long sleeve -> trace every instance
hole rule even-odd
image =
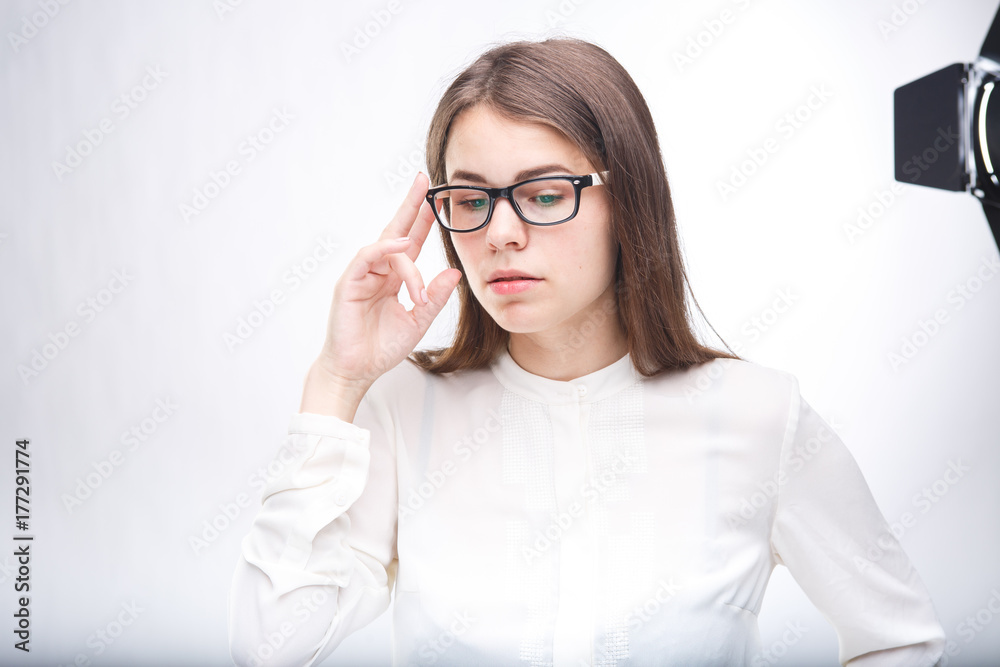
[[[262,492],[262,505],[242,546],[229,597],[229,650],[237,665],[315,665],[324,660],[347,635],[372,621],[388,608],[396,571],[396,539],[397,489],[392,445],[373,417],[368,400],[364,400],[353,425],[331,416],[303,413],[293,415],[287,435],[273,465],[282,471],[270,480]]]
[[[781,452],[778,498],[771,533],[772,552],[777,564],[784,564],[816,607],[834,627],[839,639],[839,661],[851,667],[882,667],[909,665],[931,666],[941,657],[945,636],[924,584],[882,515],[854,458],[832,428],[802,399],[796,382],[793,389],[786,436]]]

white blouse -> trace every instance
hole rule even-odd
[[[392,651],[395,665],[762,665],[774,660],[761,646],[757,616],[774,565],[783,564],[837,632],[842,665],[933,665],[942,654],[945,636],[925,586],[891,532],[851,454],[833,430],[802,398],[794,375],[750,362],[724,359],[646,379],[635,371],[628,355],[601,370],[571,381],[554,381],[525,371],[505,351],[489,369],[438,376],[405,361],[375,381],[351,425],[333,416],[294,414],[253,526],[244,540],[230,595],[230,648],[237,665],[316,665],[346,637],[387,610],[394,590]]]

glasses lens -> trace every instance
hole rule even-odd
[[[553,179],[546,179],[527,183],[517,187],[513,192],[514,197],[521,211],[530,221],[540,223],[550,223],[564,220],[572,215],[576,206],[576,197],[575,188],[569,180]]]
[[[465,188],[451,188],[434,194],[434,204],[440,220],[448,227],[452,229],[463,230],[473,229],[480,226],[485,220],[489,210],[489,196],[484,192],[478,190]]]

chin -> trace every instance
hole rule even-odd
[[[509,333],[531,333],[539,329],[535,322],[535,318],[528,313],[524,313],[522,309],[518,308],[518,304],[508,304],[500,310],[483,306],[487,313],[496,324]],[[521,313],[511,312],[513,310],[521,310]]]
[[[507,307],[503,313],[498,313],[487,311],[496,323],[507,332],[513,334],[530,334],[542,332],[552,327],[554,323],[548,318],[537,317],[537,312],[528,312],[527,308],[521,309],[514,305]],[[521,312],[510,312],[517,309]]]
[[[493,319],[501,328],[509,333],[518,334],[532,333],[538,330],[537,327],[533,327],[528,323],[519,318],[501,317],[497,317],[493,316]]]
[[[534,299],[528,300],[509,300],[509,297],[498,297],[490,293],[483,295],[474,293],[480,305],[497,325],[509,333],[520,334],[528,334],[543,331],[552,326],[559,319],[553,320],[551,304],[547,305]]]

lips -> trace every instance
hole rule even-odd
[[[534,278],[527,278],[519,276],[512,276],[508,277],[502,277],[488,283],[488,288],[492,293],[502,296],[519,294],[532,289],[543,280]]]
[[[487,281],[489,283],[519,280],[536,280],[540,279],[526,272],[511,269],[509,270],[495,271],[488,276]]]

